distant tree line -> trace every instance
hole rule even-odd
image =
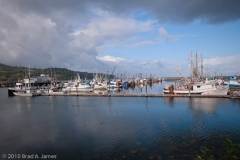
[[[54,80],[74,80],[77,73],[79,74],[81,79],[93,79],[93,73],[83,72],[78,71],[74,71],[64,68],[50,68],[42,69],[34,68],[30,68],[30,76],[33,77],[40,76],[41,74],[50,75],[48,76],[53,77]],[[14,66],[16,67],[5,65],[0,63],[0,83],[14,83],[24,79],[24,78],[28,76],[29,69],[28,67],[18,66]],[[102,75],[104,74],[99,73]]]

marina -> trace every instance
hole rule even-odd
[[[147,77],[143,77],[142,73],[138,73],[137,76],[130,78],[129,75],[121,74],[121,77],[113,74],[117,66],[115,66],[111,74],[101,74],[97,73],[93,74],[93,79],[82,79],[77,72],[74,80],[70,80],[62,83],[53,79],[51,69],[51,78],[47,75],[42,74],[38,77],[34,78],[31,77],[31,70],[29,65],[27,77],[26,78],[16,83],[15,88],[8,88],[8,96],[20,96],[24,97],[43,96],[99,96],[99,95],[111,97],[165,97],[169,96],[192,97],[204,97],[213,98],[217,97],[226,98],[233,97],[235,98],[240,97],[240,90],[238,89],[240,85],[240,81],[237,76],[238,72],[233,76],[224,79],[222,76],[211,76],[208,74],[203,72],[203,59],[201,53],[201,64],[198,63],[198,53],[195,54],[195,59],[192,59],[192,52],[190,62],[191,70],[190,77],[186,77],[179,68],[175,67],[175,70],[183,77],[178,79],[174,78],[172,79],[176,81],[171,82],[169,78],[166,78],[166,82],[165,86],[161,88],[162,92],[158,92],[154,94],[148,91],[150,87],[150,91],[154,85],[162,85],[163,79],[159,77],[155,77],[151,74]],[[130,92],[136,90],[135,88],[140,88],[142,95],[133,93]]]
[[[192,91],[187,89],[183,93],[183,90],[176,90],[171,93],[167,90],[167,95],[165,91],[166,86],[173,86],[174,82],[168,82],[162,81],[164,82],[149,84],[135,85],[134,87],[130,87],[110,88],[106,87],[98,89],[95,89],[89,85],[86,86],[88,88],[79,88],[80,84],[76,87],[56,88],[55,90],[50,87],[40,87],[40,89],[34,88],[28,90],[24,88],[17,83],[16,88],[8,88],[8,96],[29,96],[23,93],[31,92],[32,96],[97,96],[118,97],[200,97],[205,98],[203,97],[213,98],[217,97],[222,98],[240,98],[240,87],[232,87],[230,88],[222,86],[217,86],[217,91],[210,85],[210,89],[204,90],[197,94],[192,92]],[[224,94],[219,93],[220,89],[224,89]],[[179,92],[184,94],[176,94]],[[85,87],[85,84],[81,86]]]
[[[63,159],[158,159],[196,159],[201,153],[202,146],[213,150],[212,156],[218,159],[222,157],[220,153],[224,148],[222,142],[228,140],[240,143],[239,109],[240,105],[240,98],[239,77],[206,76],[200,75],[196,66],[192,65],[191,77],[185,77],[179,69],[175,68],[182,76],[182,78],[159,78],[153,76],[145,77],[140,73],[135,77],[121,77],[104,74],[100,75],[96,73],[93,79],[84,79],[77,73],[74,80],[62,81],[57,82],[47,75],[41,75],[32,79],[30,75],[30,67],[26,78],[16,83],[14,87],[8,88],[0,88],[0,100],[2,104],[0,108],[0,117],[3,117],[1,122],[0,129],[4,130],[1,134],[0,139],[3,143],[0,147],[7,153],[13,150],[17,153],[34,154],[38,155],[42,153]],[[23,135],[28,137],[15,141],[9,140]],[[5,117],[1,113],[7,113]],[[10,142],[6,142],[7,138]]]
[[[73,0],[69,1],[59,0],[44,1],[24,0],[13,1],[7,0],[0,0],[0,103],[0,159],[25,159],[90,160],[235,160],[240,159],[240,49],[240,1],[176,1],[162,0],[158,1],[134,0],[130,1],[112,0]]]

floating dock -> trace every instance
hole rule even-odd
[[[195,98],[240,98],[239,96],[223,95],[206,95],[190,94],[192,95],[184,94],[176,94],[178,95],[172,94],[102,94],[84,93],[77,93],[65,94],[61,94],[53,93],[55,94],[48,93],[46,94],[41,94],[41,96],[74,96],[91,97],[178,97]]]

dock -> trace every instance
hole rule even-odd
[[[240,97],[239,96],[223,95],[200,95],[194,94],[190,95],[186,94],[176,94],[178,95],[172,94],[102,94],[84,93],[79,93],[63,94],[59,94],[53,93],[55,94],[48,93],[46,94],[42,94],[39,96],[72,96],[89,97],[178,97],[195,98],[229,98],[233,99],[238,98],[240,99]]]

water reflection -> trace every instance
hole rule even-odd
[[[200,111],[206,113],[212,114],[216,113],[217,105],[218,104],[222,102],[223,103],[224,103],[224,99],[208,98],[190,98],[189,100],[189,104],[188,104],[190,109],[195,110],[193,111],[198,112]]]
[[[174,106],[174,97],[163,97],[164,100],[168,107],[169,105],[172,109]],[[177,99],[176,97],[175,99]]]
[[[185,159],[193,159],[193,155],[197,155],[203,145],[219,148],[220,144],[227,136],[236,142],[240,143],[240,123],[239,111],[240,105],[238,101],[228,99],[212,98],[190,98],[168,97],[161,98],[141,97],[79,97],[75,96],[57,97],[36,97],[28,99],[17,97],[7,97],[7,101],[0,97],[3,102],[0,108],[0,142],[0,153],[22,153],[57,154],[60,159],[150,159]]]
[[[49,110],[52,110],[53,112],[54,108],[54,98],[56,97],[52,96],[49,96]]]
[[[153,83],[155,84],[150,83],[152,84],[142,84],[128,87],[118,88],[110,88],[109,92],[100,90],[93,90],[93,93],[96,94],[109,94],[107,93],[114,94],[145,94],[162,94],[163,92],[163,87],[162,83],[157,83],[159,84]]]
[[[28,111],[31,111],[31,98],[33,97],[25,97],[26,99],[26,104]]]

